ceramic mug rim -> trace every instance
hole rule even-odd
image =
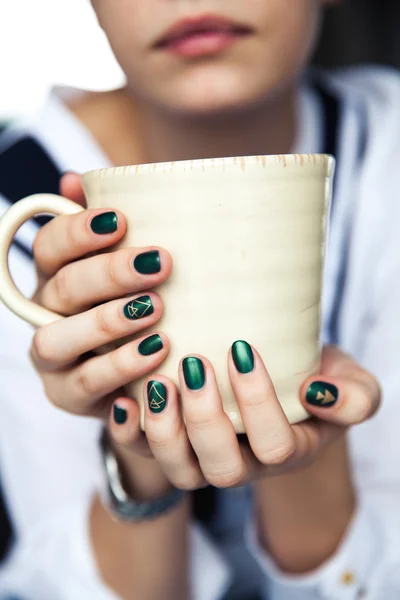
[[[84,182],[96,179],[110,178],[149,173],[153,174],[159,172],[181,172],[211,169],[220,167],[224,168],[227,167],[238,166],[244,171],[247,165],[251,165],[260,164],[264,170],[276,167],[278,163],[285,168],[291,166],[303,167],[307,171],[317,167],[321,167],[326,170],[328,176],[331,174],[335,164],[335,159],[331,154],[317,153],[312,153],[308,154],[255,155],[234,157],[226,157],[186,160],[173,161],[154,163],[148,163],[124,166],[117,166],[90,170],[81,175]]]

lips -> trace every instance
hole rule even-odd
[[[222,49],[240,38],[245,37],[252,33],[251,28],[240,24],[235,23],[225,18],[212,16],[206,16],[198,18],[186,19],[176,24],[167,31],[162,38],[157,41],[155,45],[156,49],[172,51],[176,53],[188,56],[193,56],[215,52]]]

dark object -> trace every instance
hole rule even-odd
[[[183,371],[185,382],[187,386],[190,390],[195,391],[199,390],[204,387],[205,381],[205,375],[204,366],[202,362],[199,358],[195,357],[188,357],[183,360]]]
[[[13,204],[24,197],[37,193],[48,193],[59,194],[59,186],[61,173],[45,150],[31,137],[24,137],[0,154],[0,193]],[[53,218],[46,216],[38,216],[34,220],[40,227]],[[24,253],[30,256],[32,250],[14,239],[14,243]]]
[[[325,68],[370,64],[377,64],[390,65],[400,68],[400,38],[398,34],[400,22],[400,2],[391,0],[349,0],[328,8],[325,13],[322,33],[315,58],[314,63]]]
[[[309,404],[320,407],[327,408],[331,407],[337,402],[338,398],[339,392],[337,387],[329,383],[318,381],[314,381],[310,386],[307,392],[306,396],[306,400]]]
[[[0,488],[0,563],[5,557],[7,553],[13,538],[13,532],[6,507],[4,498],[1,492],[1,486]]]
[[[124,308],[124,313],[126,317],[130,320],[136,320],[144,318],[149,316],[154,313],[154,308],[150,297],[146,295],[135,299],[126,304]]]
[[[116,213],[112,211],[102,213],[94,217],[91,222],[91,227],[92,231],[96,234],[102,235],[114,233],[118,227],[118,219]]]
[[[161,338],[158,334],[154,334],[143,340],[139,345],[138,348],[139,353],[144,356],[148,356],[153,354],[159,351],[163,348],[163,343]]]
[[[254,368],[254,357],[253,352],[251,346],[247,342],[242,340],[237,340],[232,346],[232,356],[235,366],[239,373],[246,374],[252,372]]]
[[[137,271],[142,274],[154,274],[160,272],[161,269],[160,256],[158,251],[148,251],[137,256],[134,261],[134,266]]]
[[[150,411],[157,414],[163,412],[166,407],[167,403],[167,390],[166,386],[162,383],[158,381],[153,380],[148,382],[147,389],[148,402]]]
[[[127,411],[116,404],[115,403],[113,407],[113,411],[114,421],[119,425],[120,425],[124,424],[127,420],[128,415]]]

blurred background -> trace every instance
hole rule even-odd
[[[0,0],[0,79],[1,83],[0,104],[0,121],[34,110],[43,102],[51,84],[58,84],[97,90],[115,88],[123,83],[123,76],[113,58],[105,38],[94,17],[89,0]],[[384,63],[400,67],[400,2],[396,0],[344,0],[342,4],[327,11],[320,46],[317,52],[315,63],[326,66],[339,66],[364,62]]]

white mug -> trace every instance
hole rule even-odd
[[[147,331],[164,331],[171,339],[171,351],[158,371],[176,381],[179,361],[184,355],[203,354],[213,363],[225,410],[238,433],[244,432],[241,416],[228,379],[227,356],[233,341],[245,340],[257,349],[265,363],[284,411],[291,423],[300,422],[309,416],[299,400],[299,388],[306,377],[317,372],[320,365],[320,314],[327,211],[331,192],[335,161],[331,156],[310,154],[208,159],[111,168],[88,172],[82,178],[88,208],[110,207],[120,210],[126,217],[128,225],[127,233],[117,247],[161,245],[171,253],[174,265],[171,277],[157,289],[163,300],[165,308],[162,320]],[[55,195],[38,194],[14,204],[0,220],[0,298],[15,313],[35,326],[42,326],[61,317],[23,297],[11,280],[7,260],[8,251],[17,230],[27,220],[38,213],[71,214],[83,210],[77,204]],[[142,396],[143,382],[142,378],[127,386],[127,392],[140,402],[143,417],[144,400]]]

